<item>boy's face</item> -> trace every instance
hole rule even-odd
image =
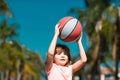
[[[65,52],[62,48],[58,47],[57,49],[56,47],[56,52],[54,58],[54,60],[55,64],[63,66],[65,66],[68,61],[68,57],[65,53]]]

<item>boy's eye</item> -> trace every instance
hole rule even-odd
[[[65,52],[64,55],[67,55]]]
[[[59,55],[62,53],[55,53]],[[65,52],[64,55],[67,55]]]
[[[62,53],[57,53],[59,55]]]
[[[67,55],[65,52],[64,55]]]

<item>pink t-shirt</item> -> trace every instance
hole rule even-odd
[[[47,71],[48,79],[49,80],[72,80],[72,65],[68,66],[69,67],[64,66],[60,66],[53,63],[53,65],[50,71],[48,73]]]

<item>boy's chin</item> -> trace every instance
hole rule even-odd
[[[66,62],[60,62],[55,64],[58,64],[56,65],[65,66],[66,64]]]
[[[62,63],[59,65],[64,66],[65,66],[66,63]]]
[[[56,64],[58,65],[63,66],[66,64],[60,63]]]

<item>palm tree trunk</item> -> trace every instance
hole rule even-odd
[[[116,35],[116,38],[117,42],[116,46],[117,45],[116,58],[116,69],[115,76],[115,80],[118,80],[118,73],[119,67],[118,67],[120,59],[120,6],[118,9],[118,15],[116,23],[116,33],[115,31]]]
[[[21,76],[20,69],[20,60],[17,60],[17,68],[16,72],[17,70],[17,75],[16,80],[20,80]]]
[[[97,34],[96,39],[97,43],[96,41],[96,46],[93,54],[94,56],[92,63],[93,62],[91,69],[92,69],[91,72],[91,80],[99,80],[100,78],[100,63],[101,49],[101,43],[100,45],[101,41],[101,35],[102,23],[101,25],[102,20],[99,20],[98,23],[100,24],[96,24],[96,30]]]
[[[6,75],[5,80],[8,80],[9,76],[9,70],[6,70]]]
[[[93,60],[90,62],[90,71],[93,66],[97,57],[99,50],[100,38],[98,34],[96,37],[96,42],[97,40],[95,48],[92,54],[93,55],[95,56],[91,56]]]
[[[113,50],[112,54],[113,56],[113,60],[115,60],[115,68],[116,66],[115,70],[116,68],[115,73],[115,79],[117,80],[119,78],[117,77],[118,71],[118,55],[117,57],[118,53],[118,44],[117,46],[118,42],[118,32],[117,34],[118,30],[117,32],[117,26],[115,24],[114,29],[114,33],[115,31],[114,37]]]
[[[4,80],[4,72],[1,71],[0,74],[0,80]]]
[[[119,42],[120,38],[120,6],[119,4],[118,11],[118,15],[116,23],[117,30],[116,28],[117,41],[117,45],[116,58],[116,67],[115,80],[118,80],[118,73],[119,67],[118,67],[120,59],[120,40]]]
[[[119,42],[120,38],[120,30],[118,29],[119,30],[117,34],[118,36],[117,37],[118,43],[117,41],[117,45],[116,58],[116,80],[118,80],[118,75],[117,77],[118,73],[119,67],[118,67],[120,59],[120,40]]]
[[[91,72],[92,76],[91,74],[91,80],[100,80],[100,54],[101,56],[100,49],[100,41],[101,43],[100,37],[100,33],[99,32],[97,38],[98,36],[98,42],[99,40],[98,45],[98,50],[94,64],[92,68],[92,72],[91,70],[92,74]]]

